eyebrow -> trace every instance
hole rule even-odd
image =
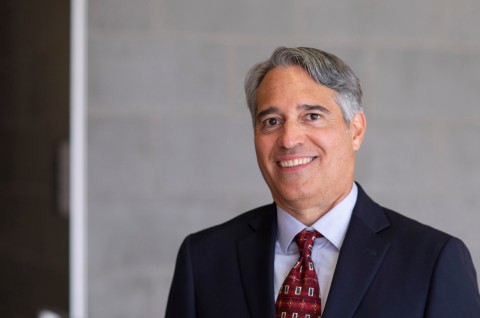
[[[320,105],[315,105],[301,104],[303,105],[298,105],[296,108],[299,110],[308,110],[306,111],[314,110],[319,111],[323,113],[329,114],[330,110],[324,106]],[[279,108],[274,106],[272,106],[260,112],[256,115],[256,118],[259,119],[266,116],[271,114],[280,112]]]
[[[278,113],[279,112],[279,108],[274,106],[272,106],[260,112],[256,115],[257,120],[258,119],[263,117],[274,113]]]
[[[320,105],[301,105],[297,106],[297,109],[310,110],[316,110],[327,114],[330,113],[330,110],[324,106]]]

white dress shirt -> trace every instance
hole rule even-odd
[[[278,292],[288,274],[298,259],[299,255],[298,247],[294,241],[294,237],[305,228],[310,229],[315,229],[324,236],[315,240],[312,252],[312,257],[319,282],[322,308],[326,308],[325,307],[338,258],[341,247],[343,243],[357,197],[358,191],[356,184],[353,184],[352,190],[345,198],[310,227],[305,225],[279,207],[277,205],[277,216],[278,230],[275,248],[274,271],[274,287],[275,301],[278,295]]]

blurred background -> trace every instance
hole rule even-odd
[[[311,46],[334,53],[348,63],[361,79],[368,125],[364,146],[358,153],[356,179],[377,202],[463,239],[470,249],[476,266],[480,270],[480,101],[480,3],[476,0],[341,0],[266,0],[262,1],[204,0],[91,0],[87,2],[88,85],[86,123],[87,145],[86,274],[87,317],[163,317],[179,244],[187,234],[227,220],[247,210],[273,201],[256,165],[250,117],[243,96],[243,78],[251,65],[267,58],[277,46]],[[4,0],[0,6],[6,42],[0,50],[1,89],[0,94],[0,282],[0,302],[9,317],[31,317],[43,308],[68,313],[68,228],[71,217],[62,205],[64,146],[68,140],[70,3],[58,0],[46,2]]]
[[[69,231],[67,178],[68,164],[67,144],[69,137],[69,57],[70,20],[69,1],[0,0],[0,223],[0,317],[11,318],[47,317],[48,312],[62,314],[67,313],[69,294]]]

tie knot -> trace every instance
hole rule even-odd
[[[314,230],[313,231],[305,229],[299,233],[295,236],[295,240],[297,244],[300,254],[301,258],[302,256],[304,257],[311,256],[312,249],[314,242],[315,238],[321,237],[320,233]]]

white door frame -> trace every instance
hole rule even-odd
[[[87,0],[72,0],[70,12],[71,23],[70,58],[70,184],[70,204],[69,208],[70,218],[70,310],[69,318],[87,318],[87,255],[86,251],[87,245],[86,237],[87,215],[86,206],[86,119],[87,91]]]

